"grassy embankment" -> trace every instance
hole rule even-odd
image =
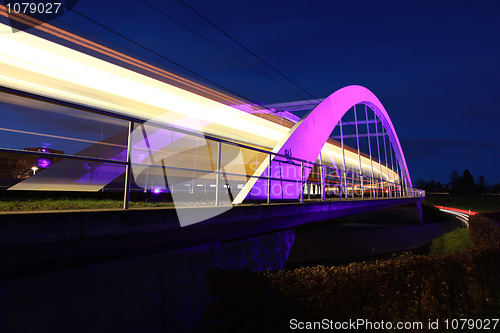
[[[432,254],[446,254],[463,249],[467,248],[473,245],[473,242],[470,237],[468,229],[457,229],[433,240],[430,246],[429,252]]]
[[[500,196],[498,195],[467,196],[434,195],[428,193],[423,203],[426,203],[434,205],[444,206],[468,210],[484,213],[484,212],[499,211],[500,209]]]
[[[51,197],[36,198],[31,195],[27,198],[23,198],[18,195],[14,198],[0,198],[0,211],[30,211],[53,210],[86,209],[118,209],[122,207],[122,199],[112,199],[83,198],[73,197],[69,198],[61,197]],[[480,212],[488,212],[500,210],[500,196],[486,196],[466,197],[443,195],[436,195],[428,194],[426,199],[423,201],[424,207],[424,216],[435,214],[424,206],[440,205],[470,210]],[[130,206],[134,208],[147,207],[161,207],[170,206],[173,204],[169,202],[156,201],[132,200]]]
[[[491,195],[475,196],[460,196],[436,195],[428,194],[423,203],[427,205],[433,205],[444,206],[468,210],[474,211],[482,213],[496,211],[500,211],[500,196]],[[446,254],[472,246],[473,243],[469,235],[468,229],[457,229],[436,239],[431,243],[429,252],[432,254]]]
[[[86,199],[44,199],[38,200],[34,199],[22,200],[12,200],[0,201],[0,211],[40,211],[61,210],[84,209],[118,209],[122,208],[123,202],[122,200],[108,199]],[[130,201],[130,208],[163,207],[172,206],[172,203],[166,202],[152,202]]]

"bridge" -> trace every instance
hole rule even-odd
[[[293,228],[303,224],[416,202],[421,217],[421,201],[426,193],[413,187],[401,145],[388,113],[378,98],[367,88],[353,85],[342,88],[324,99],[268,105],[259,105],[194,82],[46,23],[42,23],[26,15],[16,14],[8,17],[32,28],[31,33],[15,32],[0,20],[0,109],[3,115],[0,130],[0,186],[4,193],[33,193],[52,192],[123,193],[123,210],[1,214],[0,274],[3,280],[13,279],[13,289],[29,287],[22,278],[42,274],[55,274],[58,281],[65,270],[90,272],[88,266],[137,261],[129,273],[141,266],[138,256],[166,255],[172,262],[198,262],[200,251],[208,263],[231,268],[240,260],[236,256],[258,245],[265,250],[267,263],[261,268],[282,266],[293,243]],[[155,197],[167,203],[166,208],[132,209],[133,200]],[[0,5],[0,17],[7,17],[5,6]],[[104,279],[103,275],[95,274],[94,279]],[[274,256],[266,251],[275,248]]]
[[[122,186],[124,193],[124,209],[129,207],[130,192],[170,193],[174,206],[195,205],[200,206],[213,205],[227,208],[250,201],[274,201],[335,200],[364,200],[423,197],[422,191],[413,189],[402,149],[394,127],[383,105],[368,89],[358,86],[344,87],[321,101],[309,101],[311,110],[301,119],[288,110],[263,107],[242,101],[177,76],[49,25],[34,26],[73,44],[86,47],[87,52],[98,52],[134,69],[128,69],[45,39],[22,32],[9,33],[10,27],[2,24],[2,75],[0,79],[2,109],[15,114],[1,127],[3,142],[0,148],[6,158],[26,160],[25,170],[3,170],[11,177],[8,191],[101,191]],[[200,222],[188,216],[179,216],[182,226]],[[85,125],[86,133],[72,132],[66,128],[78,128],[79,124]],[[20,14],[18,18],[28,25],[28,17]],[[22,150],[21,145],[40,148]]]

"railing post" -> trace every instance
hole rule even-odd
[[[340,185],[339,187],[340,189],[339,197],[339,201],[343,201],[343,178],[342,171],[339,171],[337,168],[337,173]]]
[[[132,134],[133,136],[134,122],[135,121],[129,121],[128,136],[127,151],[126,166],[125,179],[124,194],[123,209],[129,209],[130,192],[131,170],[131,157],[133,141]]]
[[[305,181],[308,193],[308,200],[312,199],[311,198],[311,194],[312,184],[307,182],[307,179],[305,179]],[[313,169],[311,166],[311,170],[309,174],[311,175],[313,173]]]
[[[302,160],[301,162],[300,171],[301,175],[300,180],[301,178],[300,187],[300,203],[303,203],[303,183],[304,175],[303,177],[304,165]]]
[[[269,204],[271,201],[271,165],[272,157],[270,153],[269,155],[268,173],[268,178],[267,195],[267,203]]]
[[[219,206],[219,191],[220,183],[221,163],[221,156],[222,144],[219,140],[218,142],[217,157],[217,170],[216,187],[215,202],[215,206]]]
[[[325,167],[324,167],[321,162],[320,167],[321,185],[321,191],[322,201],[324,201],[326,200],[325,189]]]
[[[362,196],[362,200],[364,200],[364,176],[362,175],[360,175],[361,186]]]
[[[353,202],[355,199],[354,186],[355,188],[354,184],[354,180],[355,176],[354,177],[354,172],[351,172],[352,178],[351,177],[352,193],[352,198]]]

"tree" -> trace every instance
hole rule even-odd
[[[457,187],[458,185],[461,181],[461,177],[458,172],[457,170],[452,170],[450,177],[450,181],[449,185],[451,190],[454,191]]]
[[[461,177],[455,169],[450,176],[450,181],[451,179],[450,185],[451,187],[450,192],[457,195],[476,195],[480,194],[476,185],[474,181],[474,178],[468,169],[465,169]]]
[[[430,180],[429,183],[422,179],[420,179],[416,181],[415,185],[417,188],[425,190],[427,192],[448,192],[448,184],[443,185],[441,182],[435,182],[434,180]]]
[[[484,175],[480,175],[477,179],[477,188],[479,193],[483,194],[487,192],[487,183],[486,183]]]
[[[436,184],[435,191],[438,192],[447,192],[446,183],[444,186],[441,182],[437,182]]]
[[[427,182],[423,179],[419,179],[415,182],[415,186],[420,189],[426,190],[427,192]]]
[[[468,169],[465,169],[462,176],[462,186],[467,189],[471,189],[475,187],[474,177],[472,175]]]

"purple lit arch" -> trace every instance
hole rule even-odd
[[[332,132],[346,112],[356,104],[364,104],[372,109],[382,123],[388,134],[390,143],[394,149],[400,168],[404,173],[402,177],[406,179],[408,187],[412,185],[404,155],[394,127],[384,107],[377,97],[369,90],[363,86],[351,85],[338,90],[322,101],[317,107],[312,110],[290,130],[287,136],[273,149],[273,153],[288,155],[291,151],[293,157],[309,161],[316,161],[322,148]],[[258,177],[267,177],[268,173],[269,157],[259,167],[234,200],[233,205],[241,202],[250,196],[256,199],[265,199],[267,195],[267,179],[258,179]],[[282,184],[282,181],[271,181],[271,199],[297,199],[300,195],[300,183],[294,183]],[[296,180],[300,180],[300,166],[282,163],[285,159],[273,155],[271,166],[271,177],[279,179],[284,172]],[[310,169],[304,169],[304,180],[309,176]]]

